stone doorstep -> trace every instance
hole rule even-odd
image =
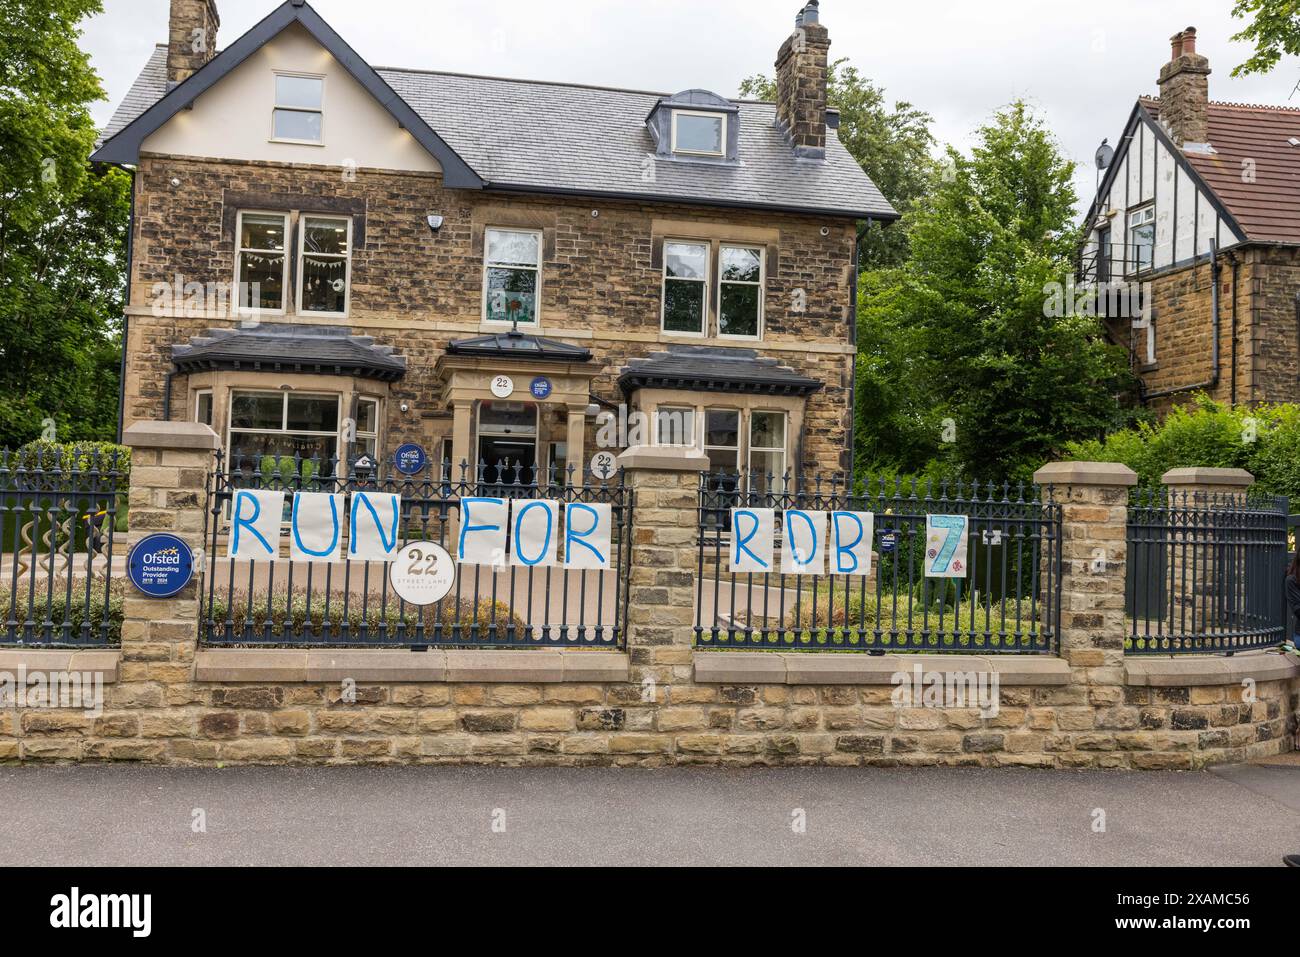
[[[697,682],[706,684],[869,685],[891,685],[896,673],[910,674],[918,665],[925,673],[998,673],[1000,684],[1011,686],[1048,686],[1069,684],[1069,665],[1064,659],[1048,656],[903,655],[871,656],[859,653],[697,652],[694,656],[694,675]]]
[[[1286,680],[1300,676],[1300,662],[1287,655],[1263,651],[1245,652],[1232,656],[1128,657],[1125,662],[1126,683],[1133,686],[1164,687],[1235,685],[1246,679],[1258,681]]]
[[[297,683],[332,682],[350,679],[360,682],[403,683],[475,682],[480,683],[553,683],[627,682],[629,674],[629,659],[627,653],[560,649],[492,650],[431,650],[419,653],[402,650],[301,650],[217,649],[198,651],[195,664],[195,681],[225,683]]]
[[[76,672],[99,672],[104,683],[113,683],[117,682],[120,650],[74,650],[2,649],[0,653],[0,671],[16,675],[21,666],[27,673]]]

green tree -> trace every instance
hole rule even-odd
[[[85,53],[78,48],[79,22],[102,9],[99,0],[0,0],[0,173],[0,445],[17,445],[42,435],[45,420],[54,420],[60,439],[107,439],[116,433],[117,338],[122,310],[124,253],[130,198],[130,177],[116,169],[91,170],[88,162],[97,134],[88,106],[105,95]]]
[[[994,115],[977,133],[977,142],[969,157],[949,148],[944,168],[904,222],[912,258],[901,267],[879,270],[863,277],[859,310],[859,381],[856,462],[860,471],[886,468],[917,473],[940,468],[980,478],[1025,477],[1068,441],[1095,436],[1125,420],[1116,396],[1131,384],[1123,351],[1106,343],[1098,320],[1069,308],[1053,309],[1053,291],[1063,289],[1075,249],[1073,164],[1062,156],[1058,143],[1025,103],[1017,101]]]
[[[842,59],[831,63],[828,74],[828,105],[841,111],[840,140],[899,213],[906,213],[928,188],[934,163],[931,153],[936,144],[930,129],[933,117],[903,100],[888,106],[884,92]],[[861,243],[862,266],[871,267],[901,264],[907,257],[906,237],[901,230],[872,223]],[[745,78],[740,85],[740,96],[769,101],[776,100],[775,79],[761,74]]]
[[[1233,36],[1234,40],[1253,43],[1255,48],[1253,55],[1233,69],[1231,75],[1238,76],[1267,73],[1275,67],[1283,55],[1300,55],[1300,3],[1295,0],[1236,0],[1232,13],[1233,17],[1251,21],[1245,28]]]

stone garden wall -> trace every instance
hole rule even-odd
[[[705,462],[680,450],[632,449],[622,457],[637,496],[626,652],[567,650],[476,651],[200,650],[197,584],[165,602],[128,595],[120,651],[0,650],[0,672],[94,670],[105,680],[102,713],[33,707],[0,709],[0,761],[121,760],[182,764],[285,763],[480,763],[514,765],[948,765],[1189,769],[1279,753],[1292,748],[1300,686],[1295,659],[1276,654],[1124,658],[1125,509],[1133,474],[1119,465],[1056,462],[1039,473],[1064,502],[1060,656],[945,656],[694,651],[693,641],[698,471]],[[134,456],[130,502],[132,535],[166,529],[200,546],[206,473],[216,438],[204,425],[141,422],[127,432]],[[918,668],[926,675],[997,675],[997,709],[927,707],[924,699],[900,702],[893,676]]]

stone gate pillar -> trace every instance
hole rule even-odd
[[[704,696],[716,695],[716,689],[696,689],[693,680],[692,656],[698,554],[700,474],[709,468],[708,458],[691,448],[636,446],[618,456],[629,487],[634,490],[631,569],[627,625],[630,666],[629,705],[661,706],[652,718],[658,731],[696,730],[703,727],[703,712],[697,706]],[[660,741],[644,741],[642,746],[668,750],[671,739],[666,736]]]
[[[217,434],[205,424],[174,422],[139,422],[125,430],[122,441],[132,449],[129,504],[130,541],[134,543],[150,533],[167,532],[176,535],[197,551],[205,547],[203,536],[207,476],[213,465],[213,451],[219,446]],[[172,599],[151,599],[129,588],[123,603],[120,682],[113,691],[138,707],[163,707],[183,705],[190,684],[198,636],[200,574],[196,573],[192,582]]]
[[[1127,554],[1126,527],[1129,490],[1138,482],[1136,472],[1119,463],[1053,462],[1036,471],[1034,481],[1062,507],[1062,539],[1060,655],[1070,664],[1070,685],[1056,689],[1040,689],[1044,703],[1055,702],[1058,730],[1075,733],[1070,742],[1076,752],[1110,750],[1116,748],[1115,732],[1138,728],[1138,709],[1124,706],[1125,585]],[[1094,763],[1081,754],[1077,763]]]

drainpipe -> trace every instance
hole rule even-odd
[[[136,170],[117,164],[113,164],[131,175],[131,203],[129,212],[126,259],[125,288],[120,361],[119,366],[119,409],[117,429],[117,442],[121,444],[124,425],[126,368],[129,327],[129,310],[131,295],[131,281],[133,266],[133,243],[136,196]]]
[[[174,374],[174,370],[166,373],[164,378],[163,417],[163,421],[171,421],[171,390]]]
[[[847,441],[849,458],[847,491],[851,492],[854,486],[856,474],[855,437],[856,398],[856,358],[857,332],[856,328],[859,273],[860,261],[860,244],[871,224],[872,220],[868,218],[857,231],[853,250],[850,286],[849,335],[849,343],[855,347],[851,357],[848,409]]]
[[[1230,387],[1230,404],[1234,409],[1237,404],[1237,372],[1238,350],[1238,289],[1240,262],[1235,251],[1229,253],[1232,270],[1231,332]]]
[[[1212,285],[1212,372],[1210,378],[1204,381],[1190,385],[1155,391],[1143,391],[1142,400],[1145,405],[1153,399],[1198,390],[1213,390],[1218,384],[1220,377],[1219,365],[1220,359],[1220,347],[1219,266],[1217,260],[1217,242],[1211,239],[1209,254],[1210,258]]]

